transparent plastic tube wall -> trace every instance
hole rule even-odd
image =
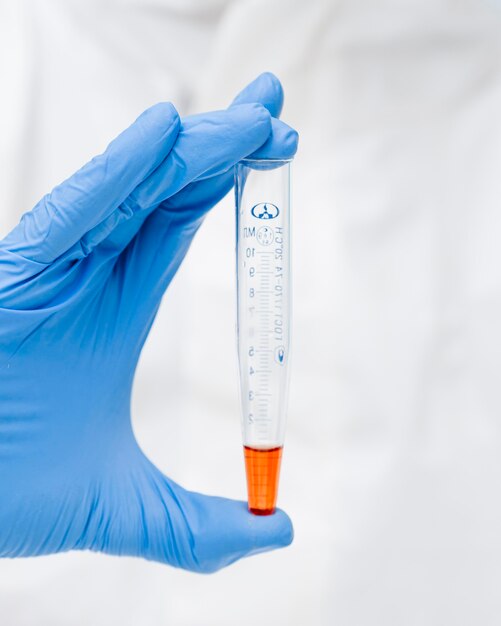
[[[291,310],[290,223],[290,198],[291,160],[247,160],[240,161],[235,170],[237,257],[237,335],[242,415],[242,430],[250,512],[260,515],[272,514],[275,510],[286,422],[289,378]]]

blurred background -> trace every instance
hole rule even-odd
[[[245,560],[208,578],[145,561],[82,553],[0,562],[0,623],[10,626],[143,626],[326,625],[353,626],[497,626],[501,621],[501,368],[501,1],[477,0],[0,0],[0,237],[43,195],[99,151],[146,107],[170,99],[182,114],[226,106],[238,90],[262,71],[274,71],[282,80],[286,95],[283,119],[300,131],[301,141],[294,172],[294,351],[289,419],[279,503],[294,520],[296,536],[291,548]],[[144,450],[164,472],[189,489],[243,499],[246,495],[241,443],[235,340],[234,212],[231,194],[209,215],[168,292],[143,353],[135,383],[133,407],[134,429]]]

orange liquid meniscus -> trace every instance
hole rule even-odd
[[[277,498],[280,468],[282,453],[282,447],[276,447],[269,449],[260,449],[244,446],[244,451],[247,481],[249,510],[254,514],[259,515],[269,515],[274,512]]]

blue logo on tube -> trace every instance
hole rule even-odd
[[[277,206],[271,203],[270,202],[256,204],[251,210],[251,214],[255,217],[259,219],[265,220],[272,219],[276,218],[280,212]]]

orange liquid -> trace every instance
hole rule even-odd
[[[277,498],[280,468],[282,453],[282,447],[277,447],[265,450],[244,446],[244,451],[247,481],[249,510],[256,515],[269,515],[274,512]]]

